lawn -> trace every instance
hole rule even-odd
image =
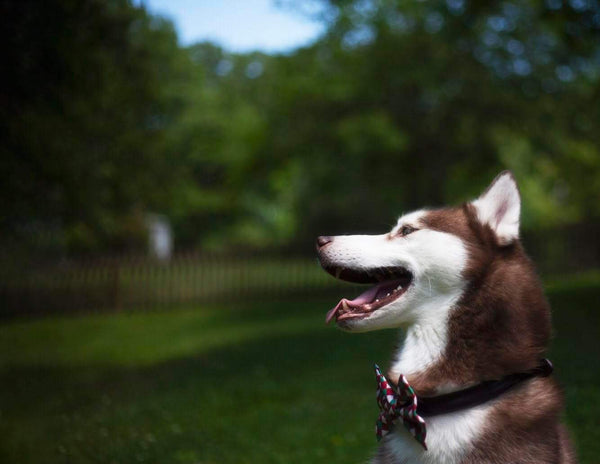
[[[5,463],[246,463],[332,463],[365,462],[374,448],[373,422],[377,413],[371,367],[374,361],[386,366],[397,336],[393,331],[355,335],[345,334],[323,324],[325,312],[336,301],[332,298],[325,300],[182,308],[171,312],[110,314],[13,322],[0,325],[0,462]],[[566,418],[578,448],[581,463],[592,463],[600,456],[600,282],[597,278],[549,286],[554,312],[555,339],[550,354],[566,391],[567,409]]]

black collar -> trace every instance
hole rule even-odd
[[[553,368],[552,363],[547,359],[543,359],[537,367],[527,372],[517,373],[509,375],[499,380],[490,380],[468,388],[450,393],[432,397],[418,397],[417,413],[421,416],[428,417],[459,411],[480,405],[498,397],[520,383],[524,381],[537,376],[546,377],[552,374]]]

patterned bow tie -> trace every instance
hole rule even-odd
[[[380,371],[379,366],[375,365],[375,371],[377,383],[377,402],[381,411],[376,423],[376,434],[378,441],[390,432],[395,422],[401,417],[404,425],[421,445],[426,449],[426,427],[424,419],[417,414],[417,396],[403,375],[400,376],[396,390],[390,385],[385,377]]]

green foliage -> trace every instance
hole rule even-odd
[[[235,95],[235,108],[227,107],[228,121],[236,121],[226,137],[239,153],[240,160],[229,166],[224,160],[231,159],[226,146],[203,157],[219,155],[232,208],[218,230],[199,226],[200,238],[219,236],[206,243],[237,243],[257,246],[309,242],[315,231],[338,232],[384,230],[397,214],[412,207],[463,201],[476,194],[502,169],[512,169],[521,183],[525,200],[524,227],[529,228],[598,219],[600,149],[598,107],[587,103],[598,96],[600,71],[599,54],[600,9],[594,4],[567,6],[527,1],[493,3],[479,2],[406,2],[382,1],[321,2],[323,18],[329,21],[327,34],[313,45],[287,56],[257,57],[220,55],[232,68],[225,76],[215,75],[210,84],[211,91],[222,92],[223,99]],[[264,69],[261,75],[251,80],[244,71],[249,59],[261,60]],[[215,69],[223,69],[213,52],[198,61]],[[289,7],[302,10],[306,4],[280,2]],[[201,118],[195,118],[197,130],[202,127]]]
[[[328,29],[314,44],[286,55],[232,54],[208,43],[178,48],[172,24],[122,0],[73,2],[57,0],[37,5],[18,1],[2,5],[7,27],[9,86],[1,90],[3,143],[0,165],[5,181],[0,188],[0,233],[4,236],[44,235],[40,248],[54,241],[62,251],[130,249],[143,242],[143,214],[153,210],[167,215],[173,223],[178,248],[306,247],[317,233],[385,230],[399,213],[417,206],[462,202],[480,191],[501,168],[513,169],[524,191],[524,227],[537,228],[600,219],[600,104],[600,10],[599,3],[521,0],[498,2],[369,0],[277,2],[302,14],[316,14]]]
[[[133,7],[125,0],[104,1],[89,0],[73,2],[65,0],[49,2],[3,2],[1,12],[4,19],[5,47],[9,52],[5,59],[8,81],[1,91],[2,145],[0,149],[0,169],[4,176],[0,190],[0,229],[4,237],[34,234],[38,230],[57,229],[61,231],[66,247],[81,250],[118,246],[121,236],[136,237],[127,230],[136,211],[165,205],[169,186],[173,182],[170,153],[162,145],[165,129],[177,115],[181,96],[171,94],[162,88],[174,86],[185,73],[183,66],[187,58],[177,47],[176,36],[171,24]]]

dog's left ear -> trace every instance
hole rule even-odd
[[[482,195],[471,203],[477,211],[478,218],[482,224],[488,224],[495,233],[501,246],[509,245],[518,239],[519,233],[520,207],[520,194],[514,177],[512,173],[508,171],[504,171],[498,175]]]

